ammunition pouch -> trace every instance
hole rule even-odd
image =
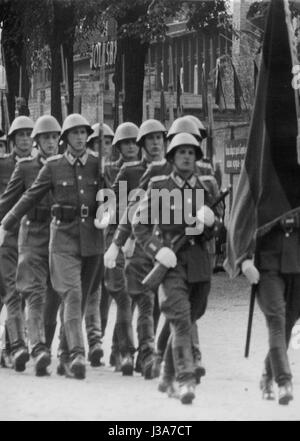
[[[32,209],[27,213],[27,217],[29,221],[42,222],[50,221],[51,217],[51,213],[50,208],[46,207],[36,207]]]
[[[82,218],[86,218],[90,217],[94,218],[96,214],[96,207],[91,208],[83,204],[79,208],[74,206],[56,204],[51,207],[51,215],[61,222],[70,222],[74,221],[77,217]]]

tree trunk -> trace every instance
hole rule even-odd
[[[145,70],[145,61],[148,48],[148,44],[142,43],[139,39],[127,38],[122,41],[123,50],[125,61],[125,97],[123,111],[124,122],[130,121],[138,125],[140,125],[142,121],[143,111],[143,93]]]

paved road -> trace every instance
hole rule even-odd
[[[207,373],[201,384],[197,389],[197,397],[192,405],[184,406],[176,399],[171,399],[157,391],[157,380],[146,381],[137,374],[133,377],[125,378],[114,372],[108,365],[111,336],[115,312],[113,308],[104,345],[106,366],[99,368],[88,368],[86,380],[81,381],[58,377],[55,372],[56,360],[53,361],[52,376],[45,378],[38,378],[34,376],[32,363],[28,365],[26,372],[18,374],[11,370],[0,369],[0,420],[74,420],[121,421],[205,420],[287,420],[300,418],[300,349],[290,349],[290,358],[294,375],[294,385],[295,399],[289,406],[283,407],[274,402],[265,402],[261,400],[258,384],[267,345],[267,338],[264,320],[257,306],[255,310],[250,356],[247,360],[243,358],[243,354],[248,310],[249,288],[243,278],[230,282],[223,273],[214,276],[213,287],[206,315],[199,324],[199,335]]]

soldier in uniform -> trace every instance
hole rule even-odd
[[[154,316],[155,294],[151,291],[146,289],[141,283],[144,277],[151,268],[151,262],[140,246],[136,246],[125,270],[129,294],[137,305],[138,309],[138,323],[137,327],[139,347],[139,354],[138,358],[142,366],[142,372],[145,378],[152,378],[152,368],[154,360]],[[158,120],[147,120],[140,127],[137,139],[137,143],[143,150],[149,159],[148,167],[153,166],[163,165],[165,135],[166,129]],[[130,218],[128,217],[132,204],[129,204],[126,210],[114,236],[112,244],[105,255],[106,265],[111,266],[115,266],[115,260],[120,248],[130,241],[131,227]],[[136,182],[135,187],[130,185],[130,190],[135,188],[141,190],[141,183],[136,178],[141,178],[142,172],[146,173],[147,165],[143,166],[143,162],[139,166],[141,174],[135,173]]]
[[[28,189],[11,211],[2,219],[1,234],[5,236],[5,231],[11,229],[16,221],[20,220],[31,208],[35,207],[50,190],[55,203],[51,206],[53,218],[50,228],[50,274],[53,287],[62,297],[64,310],[63,317],[64,326],[70,357],[70,371],[77,379],[85,378],[85,353],[82,329],[82,304],[92,293],[96,292],[101,280],[102,274],[103,246],[103,233],[93,225],[97,207],[96,197],[98,189],[98,160],[95,153],[87,152],[86,144],[88,136],[93,132],[85,118],[78,114],[71,114],[65,119],[62,130],[62,136],[67,144],[67,151],[62,155],[58,155],[48,159],[32,186]]]
[[[300,284],[299,236],[299,214],[287,218],[272,228],[270,232],[258,239],[256,244],[254,260],[252,256],[242,262],[241,269],[251,284],[258,284],[256,296],[259,305],[265,317],[269,336],[269,350],[265,360],[265,364],[260,384],[263,399],[274,400],[275,396],[273,385],[274,379],[278,386],[278,403],[286,406],[293,398],[292,375],[287,352],[292,330],[299,317],[300,307],[300,298],[299,294]]]
[[[192,338],[193,323],[204,314],[210,289],[211,269],[209,256],[205,239],[214,233],[217,217],[221,215],[220,210],[212,211],[207,205],[211,205],[216,199],[218,195],[218,187],[214,178],[210,176],[199,176],[195,174],[195,161],[200,158],[202,154],[198,141],[189,133],[180,133],[175,136],[168,147],[166,158],[173,163],[173,171],[169,176],[153,178],[146,196],[140,205],[133,219],[133,230],[137,240],[142,246],[147,254],[169,269],[160,287],[159,294],[161,310],[165,315],[171,326],[171,334],[168,344],[167,351],[171,348],[176,378],[179,383],[180,391],[180,399],[183,404],[191,403],[195,396],[195,377]],[[170,246],[173,239],[180,234],[187,234],[191,227],[186,218],[185,208],[188,208],[187,218],[195,217],[197,222],[192,235],[188,236],[186,243],[176,256]],[[170,197],[162,202],[161,198],[153,201],[152,192],[154,190],[178,190],[183,199],[172,202]],[[204,191],[204,205],[197,196],[197,189]],[[171,385],[174,380],[174,373],[165,372],[165,377],[169,375],[168,380]],[[164,213],[170,213],[170,222],[164,222]],[[151,213],[153,206],[160,208]],[[187,198],[184,190],[189,190]],[[155,223],[155,233],[153,227],[153,218]]]
[[[18,236],[19,224],[17,223],[6,236],[4,241],[0,249],[0,264],[2,275],[6,288],[6,295],[1,300],[6,304],[7,310],[7,319],[6,323],[11,346],[13,366],[16,371],[24,371],[25,365],[29,358],[28,351],[25,343],[24,326],[24,320],[20,296],[16,288],[16,275],[18,256]],[[34,125],[33,121],[28,116],[19,116],[13,121],[8,134],[8,140],[12,143],[13,147],[12,153],[0,157],[0,195],[4,192],[17,162],[22,158],[31,156],[32,140],[30,136]],[[0,220],[5,213],[0,213]]]
[[[36,376],[47,375],[47,367],[50,363],[50,354],[46,344],[44,316],[44,310],[47,296],[49,301],[59,303],[57,294],[53,289],[49,279],[49,251],[48,253],[51,214],[50,210],[52,202],[48,193],[39,204],[22,218],[19,234],[19,253],[16,283],[17,290],[26,300],[28,308],[28,317],[27,322],[28,336],[32,351],[31,354],[34,360]],[[39,118],[35,124],[31,137],[36,143],[39,150],[36,156],[23,158],[18,161],[5,191],[0,200],[0,213],[7,213],[27,189],[31,186],[47,159],[57,153],[59,137],[61,131],[61,127],[55,118],[48,114]]]
[[[115,366],[116,371],[121,370],[123,375],[133,375],[133,355],[135,351],[133,339],[131,302],[126,288],[124,274],[125,258],[122,248],[117,253],[115,264],[113,267],[105,269],[105,284],[108,295],[116,301],[117,309],[117,314],[115,327],[113,337],[112,353],[110,359],[111,364]],[[134,167],[139,164],[138,158],[139,148],[136,144],[136,139],[138,132],[138,127],[131,122],[125,122],[118,126],[112,144],[120,153],[120,157],[118,161],[106,165],[106,175],[113,188],[119,190],[117,183],[125,180],[131,188],[131,182],[126,181],[126,173],[123,173],[124,168],[126,170],[130,167]],[[117,224],[110,224],[105,233],[105,241],[106,249],[110,248]],[[117,216],[119,213],[119,207],[117,207]],[[121,173],[123,178],[118,178]]]

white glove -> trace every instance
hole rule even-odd
[[[204,205],[197,211],[197,219],[206,226],[209,227],[213,226],[213,225],[215,221],[215,217],[214,213],[208,206]]]
[[[124,254],[125,258],[131,258],[133,255],[135,247],[135,239],[130,237],[126,240],[126,242],[122,249]]]
[[[113,241],[112,243],[104,255],[104,266],[107,268],[111,269],[115,267],[116,265],[116,260],[119,252],[119,248]]]
[[[168,247],[162,247],[155,256],[155,258],[156,260],[167,268],[174,268],[177,264],[177,258],[174,252]]]
[[[94,226],[98,229],[103,229],[107,228],[110,223],[110,215],[108,211],[107,211],[105,212],[104,212],[102,217],[101,219],[95,218],[94,221]]]
[[[256,267],[255,266],[252,260],[248,259],[242,262],[241,268],[243,273],[251,284],[256,284],[258,283],[260,278],[260,274]]]
[[[0,225],[0,248],[3,244],[5,239],[6,233],[7,235],[7,229],[6,231],[2,225]]]

